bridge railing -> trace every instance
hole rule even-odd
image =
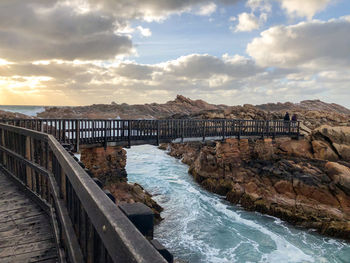
[[[53,228],[55,232],[61,260],[66,258],[68,262],[78,263],[83,262],[148,262],[153,263],[166,262],[162,257],[136,228],[123,213],[104,193],[72,157],[52,135],[0,123],[0,169],[11,177],[51,215]],[[29,122],[31,126],[41,122]],[[46,125],[50,126],[46,121]]]
[[[212,120],[173,119],[165,120],[130,120],[80,119],[76,120],[68,119],[19,119],[15,120],[2,120],[2,121],[15,126],[23,127],[53,135],[60,143],[67,143],[75,145],[114,142],[126,142],[130,145],[136,141],[151,141],[156,144],[167,141],[181,138],[216,137],[231,137],[235,136],[239,138],[243,136],[258,136],[265,137],[288,136],[298,136],[300,129],[300,121],[294,121],[272,120],[267,121],[261,120],[210,119]]]

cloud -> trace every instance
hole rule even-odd
[[[119,18],[134,19],[142,19],[150,22],[153,21],[160,21],[165,19],[172,14],[179,14],[186,12],[197,11],[196,13],[200,15],[209,15],[216,10],[216,4],[208,0],[161,0],[163,1],[155,0],[145,0],[141,1],[137,0],[102,0],[98,1],[92,0],[87,0],[90,4],[92,9],[96,9],[111,13],[112,14],[117,14]],[[240,0],[216,0],[215,2],[227,5],[232,5],[238,2]]]
[[[267,19],[267,14],[262,12],[259,18],[257,17],[252,13],[247,13],[245,12],[238,15],[238,23],[235,28],[234,31],[237,32],[247,32],[259,29],[262,23],[263,24]],[[230,19],[230,21],[235,21],[236,19],[235,20],[232,16]]]
[[[345,66],[350,67],[350,62],[348,54],[350,54],[350,26],[350,21],[344,18],[332,19],[328,21],[321,21],[315,20],[306,22],[302,22],[298,24],[289,26],[276,26],[262,32],[260,36],[247,45],[247,53],[256,60],[257,64],[268,67],[276,67],[291,68],[295,67],[312,68],[320,69],[325,68],[341,68]]]
[[[73,60],[77,59],[86,60],[100,60],[113,58],[117,55],[132,53],[132,44],[131,39],[127,36],[115,33],[116,29],[113,19],[98,12],[81,14],[69,6],[53,1],[48,1],[51,5],[39,0],[24,1],[15,1],[7,3],[0,2],[0,58],[12,61],[29,61],[47,59],[56,59]]]
[[[288,15],[293,16],[308,17],[306,18],[310,19],[318,12],[324,10],[329,3],[333,1],[331,0],[280,0],[282,8],[285,9]]]
[[[249,0],[246,2],[246,6],[250,8],[253,12],[257,11],[264,12],[271,12],[272,8],[271,1],[265,0]]]
[[[138,26],[137,28],[142,36],[146,37],[150,37],[152,34],[151,30],[148,28],[143,28],[142,26]]]
[[[206,16],[209,16],[215,12],[217,8],[217,5],[214,3],[210,3],[208,4],[200,7],[200,8],[198,12],[195,12],[199,15]]]
[[[116,96],[126,102],[137,101],[142,102],[142,94],[154,94],[154,90],[167,101],[170,96],[175,96],[178,92],[186,94],[196,91],[201,94],[219,89],[223,90],[240,89],[239,82],[252,77],[265,71],[256,65],[251,59],[237,55],[231,56],[226,54],[221,58],[204,54],[193,54],[154,65],[140,64],[133,62],[124,62],[114,65],[99,65],[91,63],[78,64],[70,62],[26,63],[3,64],[0,68],[0,89],[5,90],[14,97],[16,93],[21,94],[27,94],[28,98],[35,95],[41,94],[49,104],[56,104],[60,101],[66,103],[65,97],[70,97],[70,101],[75,100],[74,104],[81,104],[101,102],[105,102],[106,98],[112,98]],[[19,75],[23,80],[19,86],[15,87],[10,83],[19,83]],[[84,92],[85,96],[79,96],[78,92]],[[154,100],[154,96],[149,98]]]

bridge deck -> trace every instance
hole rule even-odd
[[[37,205],[30,199],[6,176],[0,172],[0,262],[4,263],[23,262],[39,262],[44,263],[58,262],[58,255],[54,236],[48,215]]]

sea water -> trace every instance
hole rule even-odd
[[[132,147],[127,150],[127,169],[129,181],[139,183],[154,196],[154,198],[164,209],[161,215],[164,219],[160,224],[156,226],[154,236],[173,253],[175,257],[191,263],[202,262],[264,262],[268,263],[307,262],[321,263],[326,262],[350,262],[350,243],[343,241],[322,236],[311,230],[301,229],[292,226],[276,218],[258,213],[245,211],[241,208],[226,201],[222,197],[209,192],[201,188],[188,173],[188,167],[179,160],[169,156],[164,152],[153,146],[145,145]]]

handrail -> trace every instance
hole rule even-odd
[[[106,144],[109,142],[122,142],[130,146],[132,143],[141,142],[153,144],[158,144],[162,142],[168,142],[175,139],[196,138],[219,137],[225,138],[228,137],[248,137],[255,136],[266,137],[289,136],[300,136],[300,121],[270,120],[249,120],[227,119],[178,119],[156,120],[128,120],[96,119],[12,119],[10,120],[0,120],[0,122],[4,122],[14,125],[44,132],[53,135],[59,142],[74,145],[78,149],[80,144]]]
[[[59,236],[57,238],[60,242],[59,247],[63,249],[69,262],[151,262],[167,262],[136,228],[123,213],[103,192],[55,138],[51,135],[27,129],[4,124],[0,124],[0,168],[5,172],[20,181],[45,204],[49,204],[55,210]]]

